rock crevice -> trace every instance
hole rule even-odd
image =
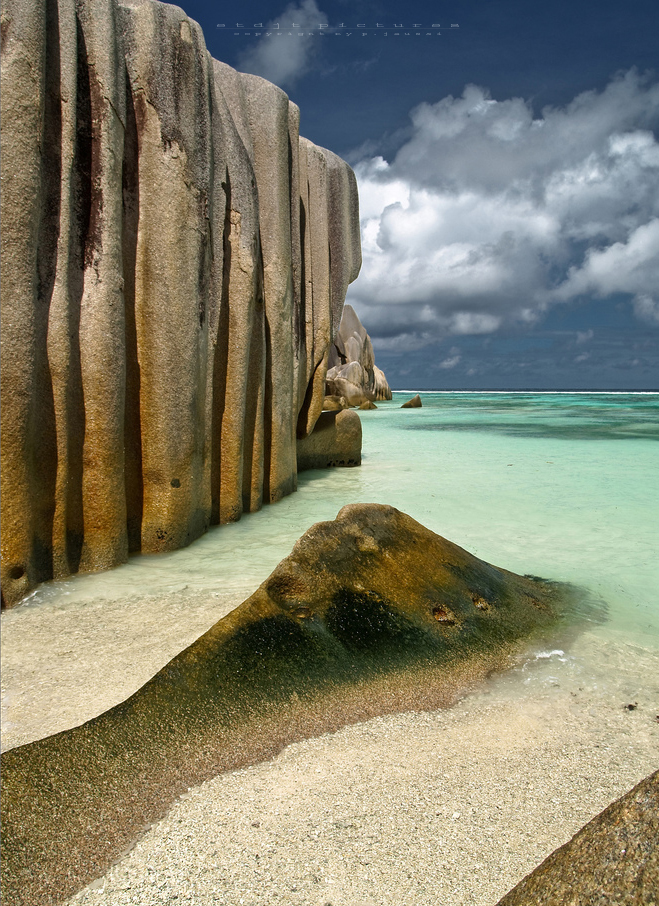
[[[200,27],[177,7],[146,0],[3,0],[2,93],[2,601],[12,605],[43,580],[121,564],[131,551],[169,551],[190,543],[213,523],[226,523],[296,490],[296,439],[309,435],[322,409],[329,351],[339,325],[347,287],[361,265],[357,190],[353,172],[339,157],[299,136],[299,110],[280,89],[258,77],[239,73],[209,56]]]

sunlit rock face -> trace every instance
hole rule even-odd
[[[280,89],[258,77],[240,74],[209,56],[200,27],[176,7],[147,0],[2,0],[2,601],[14,604],[41,580],[121,564],[131,551],[163,551],[183,547],[215,523],[229,522],[293,491],[296,486],[296,440],[310,433],[322,409],[329,349],[339,325],[347,285],[356,277],[361,263],[357,191],[353,172],[340,158],[299,137],[299,110]]]
[[[337,335],[330,349],[329,362],[329,369],[327,373],[327,392],[329,396],[344,397],[348,406],[359,406],[368,401],[381,400],[390,400],[392,395],[384,373],[375,364],[371,339],[351,305],[345,305]]]

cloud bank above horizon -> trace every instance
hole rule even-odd
[[[423,103],[411,111],[412,131],[391,162],[375,155],[355,164],[360,196],[364,264],[347,297],[368,326],[376,348],[402,351],[419,348],[445,338],[494,333],[502,329],[537,325],[549,308],[580,300],[607,299],[618,293],[627,298],[640,325],[659,326],[659,145],[653,132],[659,123],[659,82],[632,70],[616,75],[602,91],[582,92],[564,108],[549,107],[534,117],[530,102],[519,97],[495,101],[485,88],[468,84],[461,97],[448,96],[434,104]],[[457,350],[446,357],[444,368],[451,368],[459,360]]]

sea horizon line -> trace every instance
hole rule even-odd
[[[644,389],[616,390],[588,389],[571,390],[533,389],[516,389],[512,390],[504,389],[423,389],[409,388],[397,389],[391,388],[392,393],[445,393],[480,394],[484,393],[497,394],[526,394],[575,395],[584,394],[619,395],[659,395],[659,389],[651,390]]]

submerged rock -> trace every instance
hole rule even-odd
[[[422,402],[418,393],[415,396],[401,405],[401,408],[417,408],[422,407]]]
[[[346,505],[334,521],[313,525],[254,594],[175,658],[125,702],[81,726],[6,752],[3,757],[3,901],[8,906],[57,902],[104,872],[148,824],[162,816],[180,793],[220,772],[267,758],[289,743],[390,711],[447,706],[494,669],[505,667],[520,640],[553,624],[567,600],[565,587],[511,573],[478,559],[392,507],[371,504]],[[359,418],[346,411],[331,418]]]
[[[592,906],[648,906],[659,901],[659,770],[648,777],[589,822],[566,844],[553,853],[499,902],[498,906]]]

